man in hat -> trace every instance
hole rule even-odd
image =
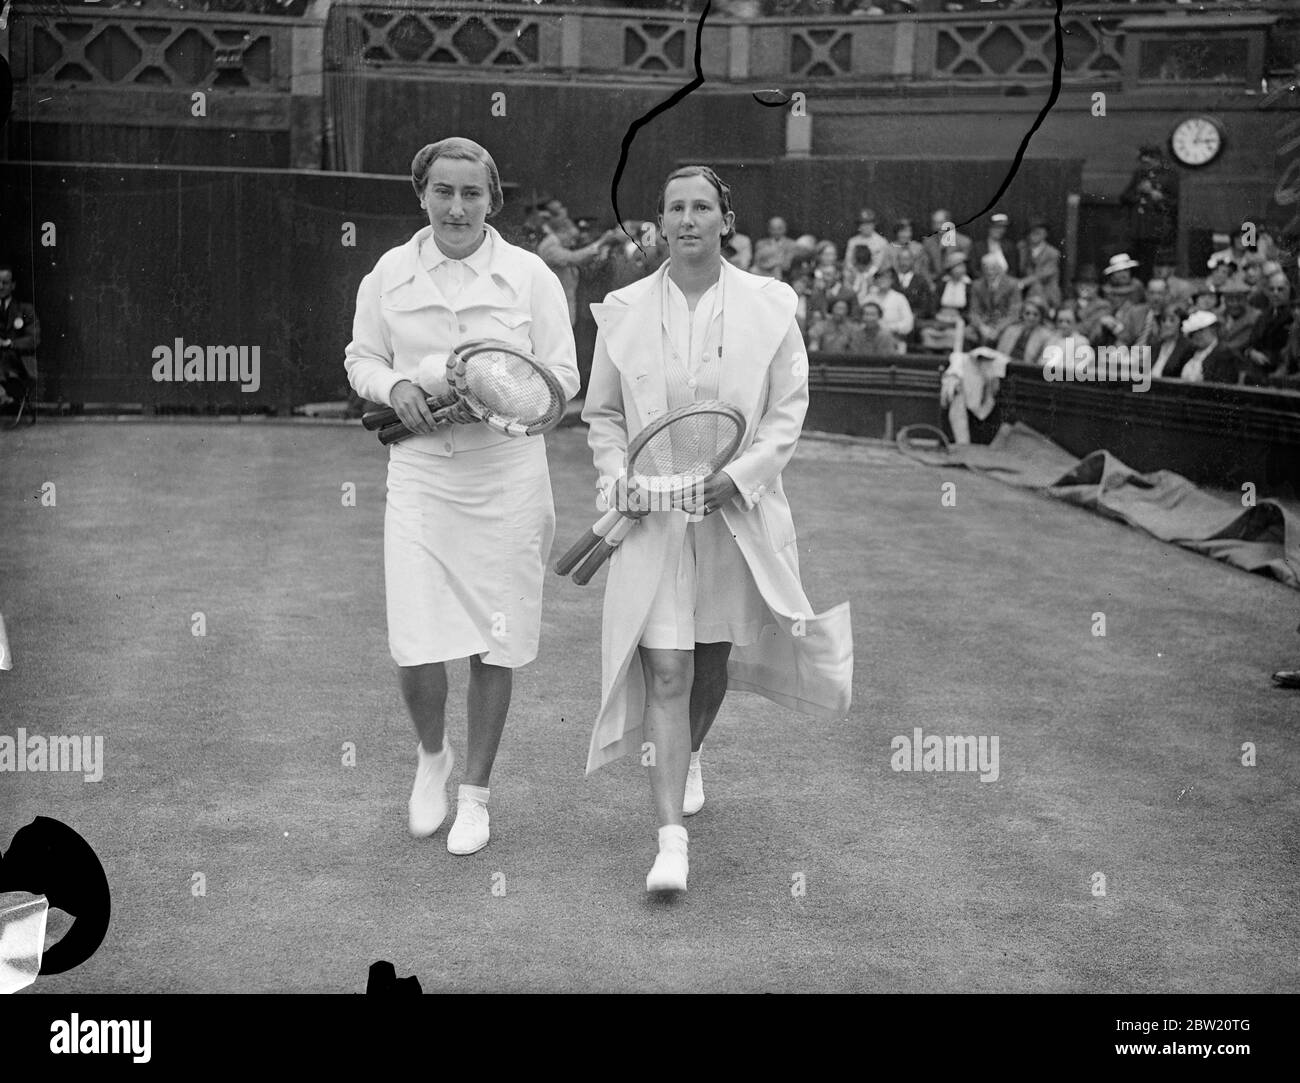
[[[1186,381],[1237,384],[1242,368],[1242,359],[1240,354],[1219,342],[1219,321],[1212,312],[1194,312],[1183,322],[1182,330],[1189,340],[1191,352],[1170,363],[1161,374],[1166,378],[1180,378]]]
[[[973,244],[973,239],[953,228],[945,234],[944,225],[952,221],[949,210],[939,207],[933,213],[931,219],[931,232],[920,241],[927,257],[927,268],[919,268],[929,272],[936,290],[943,289],[943,277],[948,269],[948,256],[954,252],[959,252],[969,259]],[[945,237],[950,240],[951,244],[943,244]]]
[[[1220,318],[1221,329],[1219,338],[1224,345],[1243,354],[1247,348],[1253,327],[1260,317],[1260,310],[1250,307],[1247,302],[1249,288],[1241,276],[1232,276],[1218,292],[1223,300],[1223,312]]]
[[[1017,248],[1006,237],[1010,218],[1004,213],[995,213],[990,219],[986,238],[975,245],[971,253],[972,262],[982,267],[985,256],[992,256],[999,264],[1003,273],[1016,280],[1020,274]]]
[[[1185,278],[1176,274],[1177,261],[1175,249],[1168,247],[1162,247],[1156,251],[1151,277],[1165,282],[1167,300],[1171,303],[1184,306],[1191,306],[1195,281]]]
[[[1124,252],[1111,257],[1104,272],[1105,279],[1104,294],[1111,307],[1111,312],[1099,321],[1105,335],[1099,345],[1113,344],[1126,346],[1147,345],[1155,330],[1150,309],[1145,302],[1145,295],[1141,283],[1134,279],[1132,273],[1139,263]]]
[[[1054,310],[1061,305],[1060,273],[1061,251],[1047,243],[1048,225],[1044,219],[1031,221],[1026,239],[1017,243],[1017,250],[1022,276],[1021,283],[1025,299],[1036,298],[1042,301],[1049,309]]]
[[[981,260],[981,278],[974,283],[970,290],[969,323],[978,335],[980,343],[991,346],[997,342],[1006,328],[1015,322],[1019,315],[1020,293],[1017,281],[1006,272],[1004,262],[994,253],[986,252]]]
[[[1136,254],[1139,266],[1149,275],[1157,249],[1176,244],[1178,228],[1179,179],[1175,170],[1166,162],[1162,148],[1154,143],[1140,147],[1138,166],[1120,197],[1122,203],[1130,209],[1130,228],[1131,248]]]

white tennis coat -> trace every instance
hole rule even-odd
[[[744,272],[724,261],[723,357],[718,397],[740,409],[748,421],[738,457],[726,468],[741,494],[718,512],[730,529],[773,617],[757,644],[732,650],[728,670],[728,689],[756,692],[784,706],[819,717],[841,717],[849,710],[852,680],[852,639],[848,601],[815,615],[800,582],[795,530],[780,477],[797,444],[808,405],[808,366],[803,340],[795,320],[797,296],[787,284]],[[612,293],[591,308],[599,329],[583,417],[589,426],[589,442],[606,497],[610,481],[623,474],[628,441],[667,410],[667,386],[662,350],[662,278],[670,265],[664,264],[656,273]],[[640,751],[646,687],[637,649],[654,600],[646,585],[658,583],[666,562],[684,543],[687,515],[674,511],[647,515],[631,530],[610,563],[604,602],[602,638],[602,702],[590,744],[587,773],[628,753]]]

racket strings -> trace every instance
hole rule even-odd
[[[731,416],[718,413],[701,413],[687,416],[667,425],[651,436],[638,451],[629,465],[629,474],[645,477],[709,477],[724,465],[734,450],[740,434],[739,426]]]
[[[544,379],[535,367],[524,359],[502,351],[487,350],[475,354],[466,363],[465,381],[468,389],[484,406],[495,414],[531,422],[539,422],[550,416],[558,406],[553,387]]]

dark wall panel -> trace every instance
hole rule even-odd
[[[32,222],[34,233],[5,236],[6,250],[19,266],[19,296],[35,300],[44,335],[40,355],[47,395],[75,402],[125,402],[205,408],[216,404],[277,407],[346,395],[347,386],[341,358],[350,334],[356,288],[382,252],[404,240],[422,224],[408,185],[400,181],[315,174],[38,166],[32,170],[8,164],[0,168],[0,187],[8,224]],[[187,344],[260,347],[261,389],[247,394],[235,384],[153,382],[153,349],[180,338]],[[42,246],[39,232],[47,221],[57,229],[57,245]],[[342,245],[345,222],[356,224],[356,247]]]

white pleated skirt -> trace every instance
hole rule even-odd
[[[717,512],[687,525],[681,549],[667,560],[654,596],[648,621],[639,645],[659,649],[693,650],[696,644],[728,642],[740,647],[754,644],[772,617],[741,551],[722,515]]]
[[[398,666],[411,666],[481,655],[486,663],[511,668],[527,665],[538,653],[544,571],[554,535],[555,515],[544,441],[542,437],[520,437],[443,458],[396,444],[390,450],[385,528],[385,576],[390,652]]]

